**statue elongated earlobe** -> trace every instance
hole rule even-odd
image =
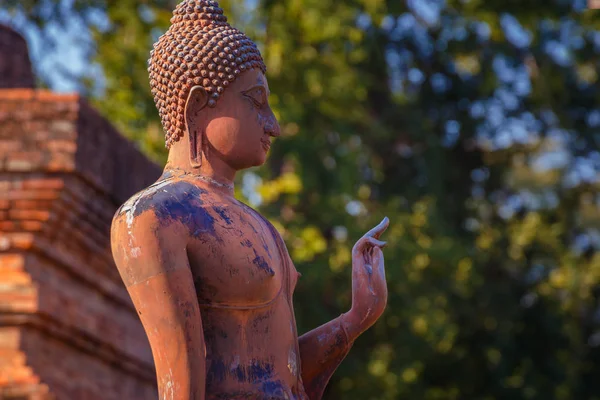
[[[190,135],[190,162],[192,167],[197,169],[201,167],[202,163],[202,141],[203,131],[199,131],[201,132],[196,132]]]
[[[190,145],[190,163],[193,168],[200,168],[202,164],[203,130],[199,118],[199,114],[206,106],[209,98],[208,94],[202,86],[195,86],[191,88],[186,104],[185,111],[186,129]]]

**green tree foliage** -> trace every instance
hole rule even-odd
[[[268,165],[240,178],[246,196],[278,226],[302,275],[296,294],[296,310],[301,331],[307,330],[344,312],[350,303],[350,250],[355,241],[386,214],[393,221],[386,235],[389,245],[385,252],[390,294],[388,310],[379,323],[358,340],[325,394],[332,399],[600,399],[600,331],[599,327],[600,237],[599,152],[600,130],[599,93],[600,18],[577,1],[415,0],[264,0],[256,2],[221,2],[234,22],[259,42],[267,64],[272,104],[281,122],[283,134],[274,147]],[[94,103],[153,158],[163,160],[162,135],[150,97],[145,64],[152,43],[166,27],[173,1],[96,0],[71,6],[93,31],[93,60],[104,70],[105,88],[92,92]],[[31,22],[41,25],[57,15],[40,12],[57,1],[9,3],[9,11],[31,15]],[[105,16],[103,25],[88,19],[92,10]],[[82,86],[94,88],[87,76]]]

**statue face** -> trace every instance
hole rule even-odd
[[[207,119],[204,139],[209,147],[211,156],[218,157],[232,168],[239,170],[264,164],[271,143],[271,139],[280,135],[280,127],[268,103],[269,89],[267,80],[261,70],[252,69],[242,73],[231,86],[224,92],[215,108],[205,108],[201,111]]]

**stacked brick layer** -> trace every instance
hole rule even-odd
[[[156,180],[160,173],[158,167],[147,160],[90,107],[78,97],[28,89],[0,90],[0,399],[156,399],[155,375],[150,350],[142,327],[114,265],[110,251],[109,233],[111,220],[116,208],[134,192]]]

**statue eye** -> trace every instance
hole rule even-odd
[[[255,105],[260,108],[264,106],[266,102],[265,90],[261,87],[255,87],[244,93],[245,96],[252,100]]]

